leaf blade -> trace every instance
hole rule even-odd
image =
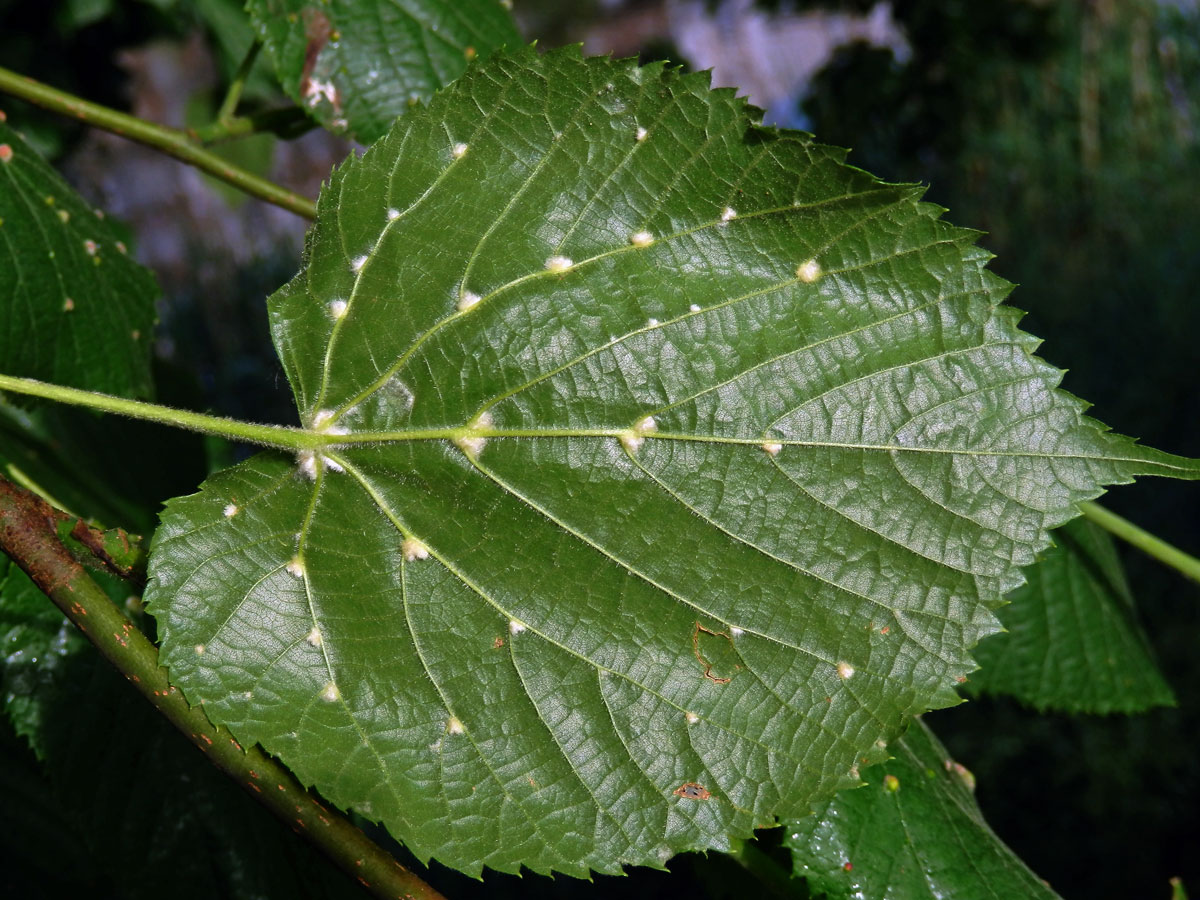
[[[998,626],[990,610],[1077,503],[1140,471],[1199,468],[1108,434],[1057,388],[1060,372],[1036,359],[971,233],[942,223],[915,187],[883,185],[807,138],[760,129],[730,91],[709,92],[706,77],[526,50],[469,73],[336,173],[321,200],[304,270],[270,300],[273,333],[303,421],[330,443],[298,464],[266,454],[208,481],[200,494],[171,502],[155,543],[151,596],[173,678],[244,740],[258,740],[334,801],[378,818],[417,853],[465,870],[615,871],[625,864],[657,864],[681,849],[716,847],[850,784],[912,714],[959,702],[955,687],[973,667],[967,649]]]
[[[159,292],[150,272],[129,258],[115,230],[62,179],[11,127],[0,120],[0,145],[8,149],[0,163],[0,242],[0,309],[5,310],[0,336],[0,355],[5,373],[127,396],[147,396],[153,391],[150,370],[150,336],[155,321],[154,302]]]
[[[485,57],[501,45],[517,46],[521,41],[506,7],[498,0],[338,0],[316,6],[297,0],[248,0],[246,7],[256,31],[273,60],[281,84],[287,94],[311,112],[326,129],[348,130],[361,141],[372,141],[383,134],[396,116],[459,76],[476,56]]]

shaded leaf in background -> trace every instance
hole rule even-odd
[[[385,133],[396,116],[461,75],[472,58],[485,57],[502,45],[514,47],[522,43],[506,6],[501,0],[322,0],[250,0],[246,5],[258,34],[272,59],[285,93],[308,109],[324,127],[349,132],[360,141],[371,142]]]
[[[953,761],[922,720],[915,721],[904,736],[889,746],[895,758],[862,771],[863,787],[845,791],[803,820],[784,823],[784,843],[792,852],[795,876],[806,878],[814,891],[824,891],[829,900],[866,897],[893,900],[939,900],[946,897],[1046,900],[1057,897],[988,827],[974,798],[971,774]]]
[[[12,128],[0,121],[0,372],[125,396],[145,396],[151,394],[150,349],[157,287],[151,273],[131,259],[114,231]]]
[[[361,898],[361,888],[290,832],[219,771],[118,675],[13,563],[0,554],[0,688],[5,714],[42,762],[61,810],[78,825],[93,860],[103,865],[115,896],[126,898],[280,898]],[[6,793],[4,808],[24,823],[42,808],[36,796],[34,809],[17,808],[20,797]],[[104,579],[107,589],[119,601],[128,593],[117,580]]]
[[[1043,552],[1037,563],[1025,569],[1027,583],[1007,596],[1011,602],[996,613],[1009,633],[985,640],[974,652],[982,670],[972,674],[964,689],[969,693],[1007,694],[1037,709],[1088,713],[1139,712],[1158,706],[1174,705],[1174,696],[1159,671],[1143,631],[1136,620],[1134,602],[1114,546],[1106,531],[1081,518],[1055,531],[1055,545]]]
[[[528,49],[472,70],[335,173],[323,195],[304,270],[270,300],[273,334],[305,425],[331,443],[297,460],[267,452],[208,480],[199,494],[170,502],[155,540],[149,594],[173,681],[245,741],[259,741],[332,801],[380,821],[416,853],[464,870],[615,871],[625,864],[657,864],[684,848],[720,848],[776,816],[797,817],[856,778],[913,714],[959,701],[955,687],[973,667],[967,648],[998,627],[990,611],[1081,501],[1140,472],[1197,478],[1200,466],[1108,433],[1056,387],[1062,373],[1036,358],[971,232],[944,224],[916,187],[882,184],[803,135],[760,128],[732,91],[709,91],[707,76]]]

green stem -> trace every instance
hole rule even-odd
[[[293,451],[319,448],[330,441],[327,436],[292,427],[251,423],[199,413],[98,393],[0,374],[0,391],[7,391],[123,415],[227,438],[233,440]]]
[[[1200,560],[1181,550],[1123,518],[1093,502],[1083,502],[1079,506],[1084,517],[1140,550],[1165,565],[1175,569],[1188,578],[1200,582]]]
[[[213,724],[200,707],[192,707],[168,680],[166,669],[160,666],[157,649],[128,619],[56,538],[54,512],[43,500],[0,477],[0,550],[9,555],[135,688],[222,770],[246,788],[252,797],[325,852],[338,865],[379,898],[413,897],[417,900],[444,900],[441,894],[396,861],[342,815],[326,807],[285,768],[258,747],[242,748],[227,728]]]
[[[316,217],[316,206],[314,202],[232,164],[198,144],[186,132],[160,125],[90,102],[0,67],[0,90],[59,113],[79,119],[89,124],[157,149],[197,168],[253,196],[274,204],[311,220]]]
[[[216,121],[220,123],[226,123],[234,117],[244,87],[261,49],[262,43],[256,39],[252,43],[232,79],[226,94],[216,116]]]
[[[207,146],[264,132],[269,132],[285,139],[297,137],[316,127],[315,122],[299,107],[283,107],[230,118],[223,121],[216,121],[207,126],[189,130],[189,134]]]

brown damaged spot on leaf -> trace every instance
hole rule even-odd
[[[692,632],[693,653],[697,661],[703,668],[703,676],[718,684],[726,684],[730,682],[733,673],[742,669],[741,665],[724,659],[720,660],[710,659],[713,649],[717,649],[722,657],[736,656],[736,652],[731,635],[726,632],[707,628],[697,621]],[[701,643],[705,636],[712,639],[724,638],[724,643],[709,641],[709,657],[702,651]],[[718,666],[718,662],[726,663],[726,670],[731,672],[730,676],[714,674],[713,670]]]
[[[704,800],[710,799],[712,795],[705,787],[697,783],[691,782],[687,782],[682,785],[673,792],[674,795],[685,799]]]
[[[303,11],[306,38],[305,57],[299,87],[301,95],[310,107],[315,107],[324,99],[330,102],[336,115],[341,113],[340,94],[331,81],[312,78],[320,54],[335,33],[330,20],[324,12],[318,9],[308,8]]]

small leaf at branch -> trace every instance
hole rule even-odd
[[[349,132],[362,141],[372,141],[384,134],[396,116],[461,75],[472,59],[485,57],[502,45],[518,46],[521,42],[511,17],[501,0],[326,0],[320,4],[305,0],[248,0],[247,10],[273,61],[285,92],[307,109],[324,127]]]
[[[968,897],[980,900],[1050,900],[1058,896],[1035,876],[988,827],[973,795],[973,775],[952,759],[923,722],[917,721],[890,749],[894,759],[862,771],[863,787],[843,792],[805,819],[785,823],[785,845],[791,848],[796,876],[806,878],[811,888],[832,900],[867,897],[894,900],[939,900],[946,897]]]
[[[1046,550],[1035,564],[1025,570],[1027,583],[1007,596],[1011,602],[996,613],[1009,633],[990,637],[974,651],[982,670],[971,675],[965,689],[972,694],[1008,694],[1035,708],[1090,713],[1135,712],[1175,703],[1173,694],[1159,672],[1145,635],[1135,617],[1134,601],[1112,541],[1104,530],[1081,518],[1055,531],[1055,546]]]

